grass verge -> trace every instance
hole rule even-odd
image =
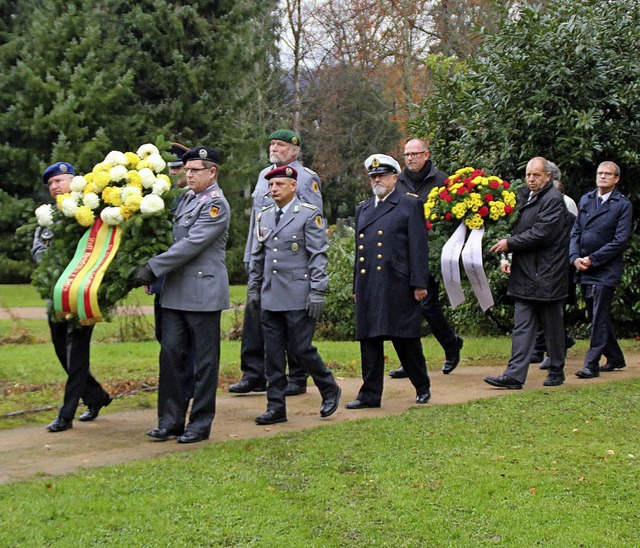
[[[266,439],[217,443],[194,451],[141,462],[79,472],[73,475],[0,486],[0,546],[64,546],[108,544],[118,546],[348,546],[607,546],[638,545],[640,537],[638,526],[639,428],[640,380],[594,386],[554,388],[459,405],[416,407],[401,416],[345,422],[296,434],[280,435]]]

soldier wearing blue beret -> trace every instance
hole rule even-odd
[[[46,428],[51,432],[60,432],[70,429],[80,400],[87,406],[87,410],[80,415],[79,420],[84,422],[96,419],[101,409],[111,403],[112,399],[92,374],[90,370],[90,347],[93,325],[83,326],[74,321],[58,320],[53,321],[50,317],[49,322],[50,332],[56,355],[67,375],[63,405],[60,409],[58,415]],[[71,192],[70,184],[76,172],[72,164],[65,162],[58,162],[47,167],[42,175],[42,182],[48,186],[51,197],[55,199],[57,196]],[[40,227],[36,230],[32,251],[32,255],[36,263],[40,263],[51,242],[54,233],[47,227]]]
[[[244,257],[244,261],[247,272],[251,269],[252,252],[257,249],[256,228],[256,219],[263,208],[272,205],[274,201],[269,191],[269,185],[265,176],[275,168],[289,166],[297,172],[296,194],[300,201],[314,205],[322,215],[322,199],[320,178],[315,172],[303,166],[299,160],[301,142],[298,133],[285,129],[279,129],[270,135],[269,157],[271,164],[260,172],[256,186],[252,195],[252,208],[249,228]],[[266,385],[265,374],[264,343],[260,318],[260,310],[247,302],[244,315],[241,361],[242,379],[229,387],[229,392],[241,394],[264,391]],[[289,356],[289,374],[286,395],[291,396],[305,393],[307,389],[307,376],[302,366]]]

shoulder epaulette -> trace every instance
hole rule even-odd
[[[304,202],[301,202],[301,205],[304,207],[308,208],[312,210],[317,210],[318,208],[318,207],[312,204]]]
[[[406,192],[406,195],[417,198],[421,197],[420,196],[414,193],[408,192]]]
[[[269,204],[271,205],[263,206],[261,210],[261,211],[265,211],[269,209],[274,207],[276,205],[274,204]]]
[[[304,166],[303,165],[303,169],[309,173],[309,174],[313,175],[317,175],[317,173],[309,168]]]

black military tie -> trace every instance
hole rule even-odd
[[[281,209],[278,209],[275,214],[275,222],[276,226],[279,224],[281,217],[283,213]]]
[[[603,198],[600,196],[598,196],[597,199],[597,208],[599,208],[603,203]]]

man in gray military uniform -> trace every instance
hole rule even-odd
[[[245,249],[244,262],[249,273],[252,254],[257,248],[257,241],[255,236],[256,218],[262,209],[274,203],[269,190],[269,185],[265,175],[277,167],[289,165],[297,172],[296,196],[302,201],[316,206],[320,215],[322,215],[322,200],[319,176],[315,172],[302,166],[298,159],[300,151],[300,137],[293,131],[280,129],[270,135],[271,142],[269,150],[271,165],[261,171],[252,197],[253,201],[249,231]],[[266,386],[265,373],[264,341],[260,319],[260,310],[247,300],[245,309],[241,353],[242,380],[230,386],[229,392],[242,394],[264,391]],[[306,381],[307,377],[302,366],[289,356],[289,375],[286,396],[292,396],[305,393],[307,388]]]
[[[296,170],[289,166],[280,166],[265,174],[275,204],[265,207],[255,218],[255,236],[259,246],[252,254],[247,300],[254,306],[261,306],[261,318],[264,336],[268,404],[266,412],[256,418],[256,424],[272,424],[286,421],[286,352],[311,375],[322,396],[320,415],[327,418],[338,409],[341,390],[312,343],[316,323],[324,307],[324,294],[329,280],[326,272],[327,256],[327,238],[324,220],[317,207],[300,201],[296,196]]]
[[[221,311],[229,307],[229,290],[225,254],[230,218],[229,205],[217,183],[217,179],[221,156],[217,150],[206,146],[198,146],[187,151],[182,157],[189,191],[176,210],[173,231],[175,242],[167,251],[152,258],[135,272],[138,285],[150,285],[157,277],[166,276],[159,302],[162,308],[162,324],[158,402],[159,426],[147,432],[150,437],[162,441],[177,437],[179,443],[199,442],[208,438],[215,413],[216,393],[219,372]],[[184,395],[187,356],[189,348],[193,348],[195,385],[189,421],[185,430],[185,421],[188,403]]]

